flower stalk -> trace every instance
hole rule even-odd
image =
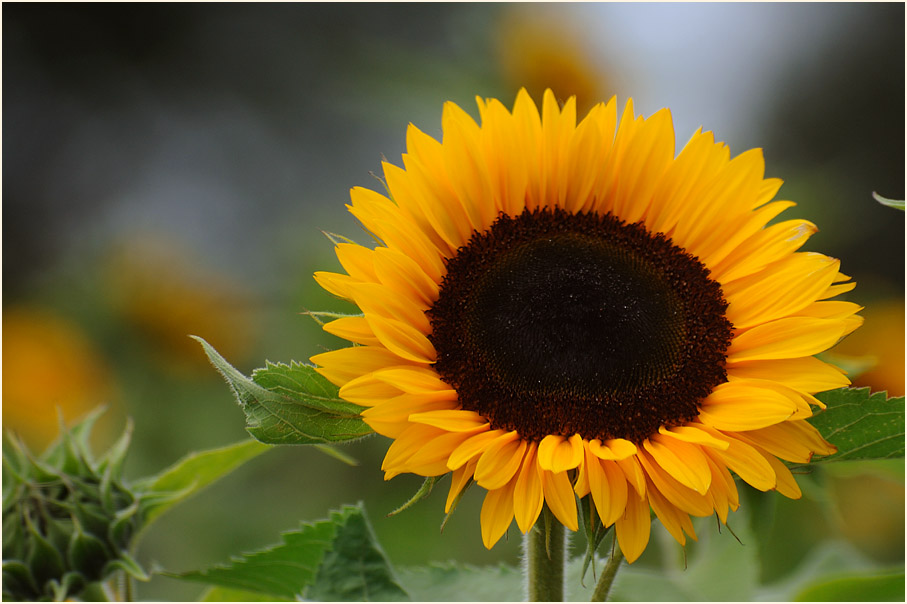
[[[619,547],[615,547],[608,562],[602,572],[597,582],[594,592],[590,601],[595,602],[603,602],[607,600],[612,585],[617,572],[624,558],[622,553]]]
[[[527,533],[525,539],[525,551],[527,575],[528,601],[561,602],[565,600],[566,531],[564,526],[554,518],[546,506],[543,510],[544,521],[536,523]]]

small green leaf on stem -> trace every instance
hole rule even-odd
[[[219,448],[189,454],[158,474],[144,479],[135,486],[148,494],[142,499],[146,522],[149,522],[174,505],[194,494],[246,462],[270,449],[272,447],[250,439]]]
[[[215,349],[202,339],[193,336],[203,347],[213,365],[222,375],[233,391],[246,417],[248,431],[255,439],[268,444],[326,444],[355,440],[374,433],[358,414],[363,408],[339,398],[339,389],[315,371],[315,367],[294,362],[289,365],[268,363],[265,367],[254,371],[250,379],[231,366]]]
[[[903,211],[905,210],[905,200],[895,200],[886,198],[873,191],[872,195],[875,200],[881,204],[889,207]]]
[[[432,477],[427,477],[414,495],[405,503],[386,515],[389,517],[394,516],[407,509],[419,501],[425,498],[430,494],[435,483],[441,479],[441,476],[436,476]]]

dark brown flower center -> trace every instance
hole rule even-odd
[[[727,378],[723,364],[733,328],[724,315],[727,306],[718,283],[709,278],[709,272],[697,259],[660,234],[651,234],[639,223],[629,225],[609,214],[572,214],[558,209],[527,211],[516,217],[501,215],[487,231],[475,234],[449,261],[438,299],[428,312],[432,327],[430,338],[438,353],[435,370],[457,390],[461,405],[488,418],[493,427],[517,431],[523,438],[536,441],[551,433],[604,439],[619,437],[639,442],[657,431],[660,426],[682,424],[698,415],[697,403]]]

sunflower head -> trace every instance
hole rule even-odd
[[[814,357],[860,325],[857,304],[829,299],[854,288],[835,258],[797,251],[817,229],[806,220],[773,221],[791,202],[773,201],[782,181],[765,177],[761,150],[751,150],[731,159],[728,148],[700,129],[677,154],[670,113],[664,109],[648,118],[636,117],[629,100],[619,120],[616,100],[597,105],[578,124],[573,97],[560,106],[549,89],[540,110],[523,90],[510,111],[495,99],[478,100],[479,124],[453,103],[445,104],[440,143],[410,124],[402,167],[384,163],[387,196],[362,188],[352,189],[350,210],[380,243],[375,249],[343,242],[335,249],[345,272],[314,275],[323,288],[358,305],[363,314],[326,323],[325,329],[354,345],[311,358],[346,400],[368,407],[362,415],[374,430],[393,439],[382,466],[387,478],[403,473],[452,477],[447,509],[471,481],[487,490],[481,514],[482,541],[490,548],[515,520],[521,532],[532,528],[545,504],[566,527],[577,530],[576,497],[588,497],[604,526],[615,525],[620,548],[633,562],[649,542],[650,509],[680,543],[695,536],[690,517],[717,514],[723,523],[739,501],[732,472],[757,489],[799,498],[800,490],[783,460],[799,463],[835,451],[806,420],[820,403],[812,394],[849,384],[842,372]]]

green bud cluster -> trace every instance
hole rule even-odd
[[[132,430],[130,423],[121,438],[98,460],[92,458],[87,441],[93,424],[103,410],[98,410],[70,430],[63,429],[61,437],[42,456],[34,456],[17,437],[9,435],[3,453],[3,483],[2,594],[4,600],[35,601],[78,599],[94,600],[102,598],[101,585],[119,571],[141,580],[147,580],[147,575],[131,556],[130,549],[144,522],[149,503],[148,498],[131,490],[120,477]]]

